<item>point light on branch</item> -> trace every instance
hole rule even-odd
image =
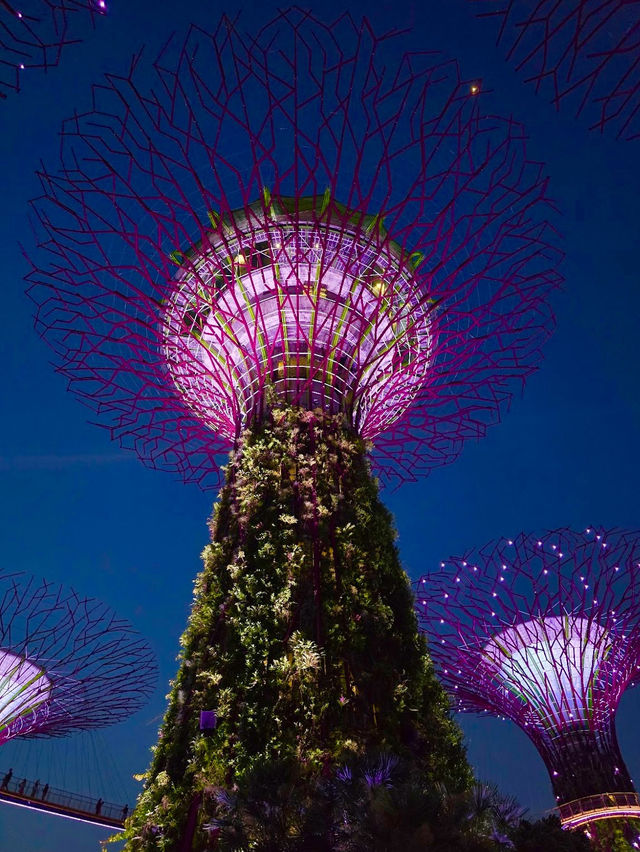
[[[616,710],[624,690],[640,681],[640,533],[591,528],[582,533],[562,529],[540,535],[521,535],[512,540],[495,542],[447,561],[441,568],[424,576],[416,585],[416,608],[420,624],[429,639],[431,655],[457,710],[481,714],[488,713],[513,720],[530,737],[546,764],[564,825],[574,827],[603,819],[640,817],[640,802],[619,751],[614,724]]]

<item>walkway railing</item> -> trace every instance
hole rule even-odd
[[[68,792],[41,782],[15,776],[11,770],[2,776],[0,783],[0,801],[96,825],[106,826],[118,830],[122,830],[124,821],[129,812],[128,805],[115,804],[83,795]]]
[[[559,805],[558,808],[563,828],[575,828],[582,825],[604,819],[609,819],[623,817],[640,819],[640,800],[636,792],[611,792],[588,796]]]

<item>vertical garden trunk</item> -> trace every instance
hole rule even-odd
[[[182,643],[181,663],[146,784],[126,833],[129,850],[178,849],[187,827],[190,801],[202,796],[192,849],[208,849],[206,826],[216,814],[216,795],[220,788],[240,790],[257,769],[282,761],[294,762],[303,778],[323,777],[349,759],[379,749],[393,751],[429,781],[441,781],[454,790],[466,787],[470,778],[458,729],[449,717],[447,700],[435,677],[422,639],[418,634],[408,580],[399,563],[391,517],[381,503],[365,457],[365,446],[340,416],[288,407],[274,408],[245,433],[227,468],[226,480],[212,518],[212,542],[204,551],[204,569],[196,581],[193,609]],[[200,711],[216,711],[216,728],[200,730]]]

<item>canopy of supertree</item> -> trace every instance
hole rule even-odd
[[[44,581],[19,576],[0,579],[0,743],[17,736],[62,736],[72,732],[110,725],[127,717],[142,707],[155,687],[157,673],[154,654],[146,641],[139,637],[128,622],[117,618],[111,609],[97,600],[81,598],[74,592]]]
[[[571,4],[551,0],[500,0],[469,0],[476,5],[479,16],[495,19],[498,29],[498,43],[506,48],[508,58],[525,77],[558,108],[565,106],[577,115],[584,113],[592,129],[612,131],[620,140],[640,139],[640,0],[577,0]]]
[[[623,692],[640,679],[640,532],[590,528],[581,533],[566,529],[494,542],[446,562],[416,583],[416,605],[420,625],[429,638],[431,656],[458,711],[495,714],[513,720],[530,736],[546,764],[565,825],[573,826],[603,818],[640,815],[640,804],[619,751],[614,726],[615,713]]]
[[[553,322],[548,297],[558,282],[558,255],[543,167],[527,158],[524,128],[494,114],[479,82],[462,80],[456,63],[432,53],[395,55],[400,35],[374,36],[367,22],[354,22],[347,14],[327,25],[299,10],[289,10],[255,34],[246,34],[225,17],[212,35],[192,26],[183,42],[171,42],[156,61],[153,89],[138,85],[140,55],[122,75],[111,74],[94,89],[93,109],[64,123],[61,166],[41,171],[42,195],[32,203],[39,247],[31,253],[30,293],[38,305],[37,321],[73,391],[97,411],[99,421],[150,465],[169,469],[204,485],[218,482],[219,454],[230,449],[244,428],[264,416],[269,394],[297,406],[342,414],[363,439],[373,442],[373,461],[381,478],[413,478],[456,457],[465,439],[482,435],[536,365]]]
[[[24,76],[36,69],[47,69],[58,65],[63,48],[81,40],[83,29],[90,25],[95,16],[107,13],[107,0],[14,0],[1,0],[0,5],[0,98],[5,98],[8,92],[20,92]]]

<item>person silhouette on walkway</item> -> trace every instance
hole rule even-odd
[[[37,779],[33,785],[30,796],[31,798],[35,798],[38,792],[40,785],[39,779]]]
[[[0,786],[2,789],[6,789],[12,777],[13,773],[13,769],[11,768],[10,768],[3,778]]]
[[[99,798],[96,804],[96,806],[95,811],[96,815],[100,815],[104,802],[102,798]]]
[[[48,794],[49,788],[48,782],[43,788],[41,798],[44,802]]]
[[[22,796],[24,793],[25,788],[27,781],[27,779],[23,779],[18,786],[18,794]]]
[[[122,810],[122,820],[124,820],[127,818],[129,807],[128,809],[128,804],[125,804]]]

